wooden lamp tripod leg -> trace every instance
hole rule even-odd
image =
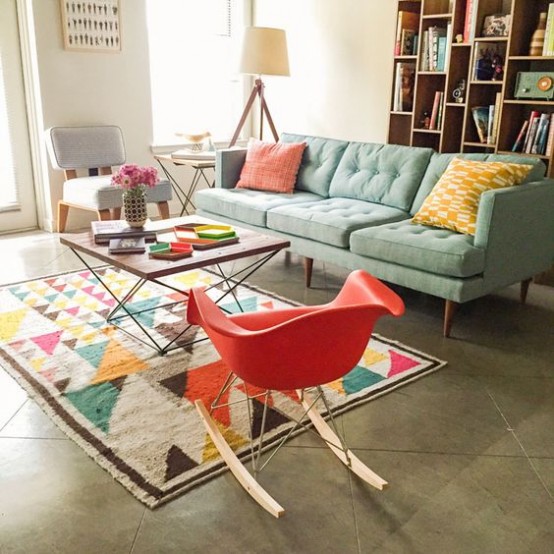
[[[262,80],[258,78],[255,83],[240,119],[239,123],[229,144],[229,148],[235,145],[252,107],[252,106],[257,95],[259,97],[260,105],[260,121],[259,136],[261,140],[263,136],[263,119],[264,113],[270,127],[273,137],[276,142],[278,141],[278,134],[263,94],[264,86]]]

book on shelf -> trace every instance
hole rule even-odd
[[[444,71],[444,65],[440,69],[439,64],[439,57],[440,43],[443,38],[442,45],[443,52],[442,55],[442,63],[444,64],[446,50],[446,27],[432,26],[428,28],[428,61],[427,63],[429,71]]]
[[[423,31],[421,42],[420,71],[429,71],[429,32],[427,29]]]
[[[402,55],[402,31],[407,29],[415,31],[419,28],[419,14],[414,12],[404,11],[402,10],[398,12],[397,25],[395,48],[394,54],[397,56]]]
[[[535,135],[533,138],[532,143],[530,149],[530,154],[537,154],[541,155],[545,152],[548,129],[550,119],[550,115],[546,113],[542,113],[538,119],[538,123],[536,129]]]
[[[408,112],[412,110],[414,93],[415,74],[416,68],[415,63],[403,62],[396,63],[396,73],[394,89],[394,111],[404,111]]]
[[[476,106],[471,109],[473,118],[476,128],[479,140],[482,143],[487,143],[488,126],[489,114],[489,106]]]
[[[496,144],[497,140],[498,126],[500,116],[501,102],[501,93],[497,92],[495,98],[495,104],[489,107],[489,130],[487,143],[491,144]]]
[[[446,70],[449,66],[450,54],[451,50],[452,38],[452,25],[449,21],[449,23],[447,23],[446,34],[446,45],[444,61],[443,70]]]
[[[545,150],[545,154],[550,157],[552,153],[552,149],[554,145],[554,113],[550,115],[550,125],[549,127],[547,140]]]
[[[540,111],[532,110],[529,117],[529,123],[526,137],[523,149],[522,151],[525,153],[531,153],[531,149],[534,138],[537,128],[540,115]]]
[[[436,91],[433,103],[430,120],[429,130],[436,130],[440,128],[439,110],[441,112],[441,107],[443,96],[443,91]]]
[[[466,9],[464,21],[463,34],[463,42],[468,43],[475,38],[475,29],[477,16],[478,0],[467,0],[466,5]]]
[[[146,251],[146,242],[144,237],[127,237],[123,238],[110,238],[108,250],[110,254],[143,253]]]
[[[545,56],[554,56],[554,3],[550,3],[548,7],[547,15],[547,19],[544,40],[542,55]]]
[[[494,144],[493,139],[493,134],[492,130],[494,118],[495,110],[495,105],[493,104],[488,106],[489,111],[488,113],[487,128],[487,132],[486,143],[489,144]]]
[[[529,121],[526,119],[523,123],[521,128],[514,143],[512,147],[512,152],[519,152],[523,151],[523,146],[524,146],[527,129],[528,129]]]

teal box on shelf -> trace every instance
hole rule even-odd
[[[535,99],[550,100],[554,99],[554,72],[517,72],[514,97],[517,99]]]

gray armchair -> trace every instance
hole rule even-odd
[[[62,199],[58,203],[57,224],[59,232],[65,232],[69,208],[77,208],[96,212],[100,220],[121,219],[122,189],[111,185],[112,167],[125,164],[125,148],[121,129],[116,126],[89,126],[87,127],[52,127],[46,131],[46,142],[53,168],[63,170],[65,174]],[[170,181],[162,181],[147,191],[147,201],[157,204],[160,217],[164,219],[169,218],[169,201],[172,197]],[[78,170],[86,170],[86,176],[78,176]]]

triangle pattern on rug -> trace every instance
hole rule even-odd
[[[399,374],[411,369],[415,367],[419,363],[414,359],[408,357],[393,350],[390,350],[389,353],[391,361],[391,367],[388,373],[387,377],[392,377]]]

